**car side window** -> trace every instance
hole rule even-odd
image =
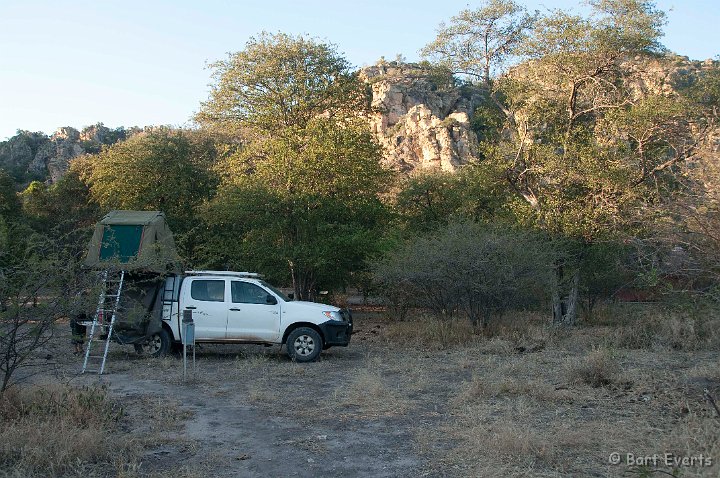
[[[225,280],[193,280],[191,287],[191,297],[195,300],[205,301],[224,302],[224,296]]]
[[[232,281],[231,286],[232,303],[264,304],[267,304],[266,299],[267,301],[268,292],[254,284],[240,281]]]

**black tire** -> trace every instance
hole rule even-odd
[[[315,361],[319,356],[323,348],[323,340],[319,333],[314,329],[307,327],[298,327],[291,332],[287,337],[286,346],[288,356],[294,361],[303,363]]]
[[[141,343],[135,344],[135,350],[140,355],[154,357],[161,357],[167,355],[171,346],[171,341],[169,333],[163,328],[158,332],[150,336],[145,342]]]

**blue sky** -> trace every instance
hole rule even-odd
[[[109,127],[158,124],[184,125],[188,122],[208,93],[209,73],[205,64],[225,57],[227,52],[241,50],[250,36],[262,31],[307,34],[334,43],[356,67],[371,64],[382,56],[392,60],[400,53],[409,61],[418,60],[418,50],[432,39],[438,23],[477,3],[466,0],[357,0],[350,1],[296,0],[237,1],[225,0],[191,1],[187,0],[0,0],[0,140],[10,137],[19,129],[51,133],[61,126],[81,127],[100,122]],[[664,44],[672,51],[700,60],[720,55],[720,10],[716,0],[656,1],[668,15]],[[529,0],[524,3],[531,9],[556,8],[573,8],[578,2],[566,0]]]

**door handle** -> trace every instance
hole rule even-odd
[[[241,311],[241,309],[237,308],[231,308],[228,310],[233,311]]]
[[[194,306],[186,306],[185,309],[190,310],[194,310],[197,308]]]

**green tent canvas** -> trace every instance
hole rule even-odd
[[[156,272],[167,272],[180,270],[180,260],[175,247],[173,236],[166,222],[164,214],[158,211],[134,211],[116,210],[109,213],[96,225],[89,247],[85,265],[94,268],[121,268],[125,270],[142,270]]]

